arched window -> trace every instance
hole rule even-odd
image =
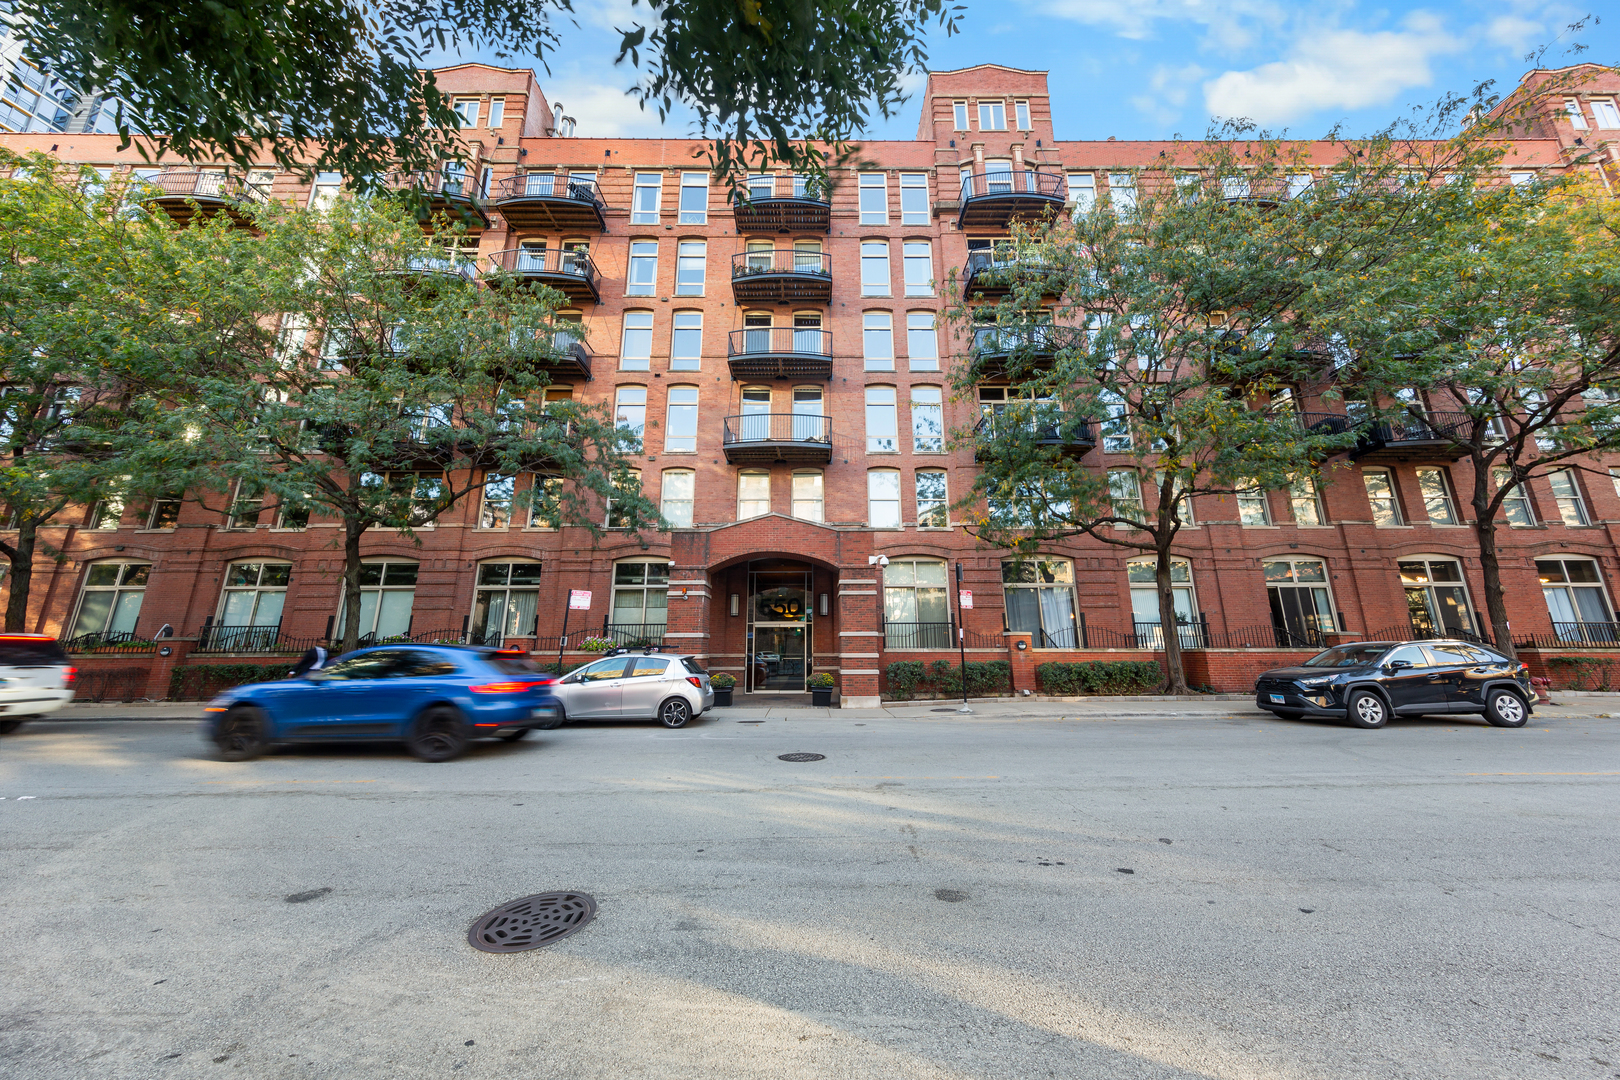
[[[764,470],[744,470],[738,473],[737,517],[738,521],[771,513],[770,473]]]
[[[665,561],[647,559],[620,562],[615,565],[611,615],[611,622],[607,628],[608,635],[618,641],[661,640],[667,624],[667,599],[669,564]]]
[[[1077,648],[1079,639],[1072,564],[1068,560],[1045,559],[1002,562],[1006,623],[1008,630],[1031,633],[1035,648]]]
[[[537,632],[537,604],[542,565],[533,559],[482,563],[479,567],[474,609],[470,627],[470,644],[500,646],[506,637],[530,637]]]
[[[1591,559],[1563,557],[1536,560],[1536,567],[1556,635],[1560,641],[1610,643],[1619,639],[1597,561]]]
[[[695,482],[695,471],[687,469],[671,469],[663,471],[660,510],[662,515],[672,526],[680,528],[691,528],[693,521]]]
[[[1398,561],[1398,571],[1407,601],[1410,619],[1410,634],[1415,637],[1473,636],[1478,632],[1460,562],[1450,557],[1414,556]]]
[[[137,625],[151,566],[145,563],[115,561],[94,563],[88,567],[69,638],[78,638],[88,635],[99,635],[102,639],[123,640],[133,636]]]
[[[1323,635],[1334,632],[1336,625],[1327,569],[1323,560],[1316,558],[1275,558],[1262,561],[1273,625],[1278,648],[1323,648],[1326,643]]]
[[[412,612],[419,565],[413,561],[369,561],[362,564],[360,572],[360,612],[358,624],[358,635],[362,645],[405,636],[412,631]],[[346,606],[340,595],[337,623],[337,637],[344,637]]]
[[[901,529],[900,473],[896,469],[873,469],[868,472],[869,484],[868,503],[868,525],[872,528]]]
[[[883,570],[885,642],[888,649],[942,649],[952,647],[946,564],[944,560],[924,558],[892,559]]]
[[[824,499],[823,474],[819,471],[798,471],[792,475],[792,516],[800,519],[818,522],[824,521]]]
[[[690,453],[696,450],[698,420],[699,388],[691,385],[669,386],[667,393],[665,435],[665,453]]]

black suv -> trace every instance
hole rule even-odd
[[[1451,639],[1414,642],[1364,642],[1341,645],[1324,651],[1298,667],[1275,669],[1261,674],[1256,683],[1256,705],[1287,720],[1310,716],[1346,718],[1357,728],[1382,728],[1392,716],[1479,713],[1493,726],[1517,728],[1527,724],[1533,699],[1527,666],[1479,644]]]

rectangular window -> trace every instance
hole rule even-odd
[[[770,486],[770,476],[768,472],[752,471],[738,474],[738,520],[766,515],[771,512]]]
[[[706,243],[702,241],[682,241],[678,244],[676,285],[675,294],[679,296],[699,296],[704,295],[706,259]]]
[[[963,131],[969,130],[969,110],[967,101],[955,101],[953,105],[954,130]]]
[[[284,366],[289,364],[303,354],[310,328],[309,320],[304,316],[292,314],[283,314],[281,321],[275,353],[276,361]]]
[[[824,521],[824,499],[823,476],[819,471],[814,473],[795,473],[792,477],[792,516],[804,520],[819,522]]]
[[[900,179],[901,216],[903,225],[926,225],[930,223],[930,214],[928,194],[928,177],[926,173],[901,173]]]
[[[673,386],[668,389],[665,452],[695,452],[698,420],[698,388],[694,386]]]
[[[1026,132],[1032,131],[1030,107],[1028,101],[1016,101],[1015,106],[1016,130]]]
[[[1527,186],[1533,183],[1535,179],[1535,174],[1531,172],[1523,172],[1515,171],[1510,173],[1510,184],[1514,187],[1522,187]]]
[[[869,474],[869,496],[868,525],[873,528],[901,528],[900,499],[900,473],[893,470],[871,470]]]
[[[889,296],[891,291],[889,261],[889,246],[887,241],[862,241],[861,246],[861,296]]]
[[[662,490],[660,511],[665,520],[675,527],[690,528],[693,523],[695,473],[688,470],[666,470],[662,475]]]
[[[670,354],[670,371],[696,371],[700,369],[702,344],[702,313],[698,311],[680,311],[674,312]]]
[[[1534,525],[1533,511],[1526,487],[1522,484],[1513,487],[1504,497],[1501,504],[1503,516],[1513,527],[1530,527]],[[1498,490],[1508,487],[1512,482],[1512,472],[1508,467],[1492,468],[1492,478]]]
[[[330,206],[339,198],[342,188],[342,175],[337,172],[317,172],[312,183],[309,207],[313,209],[320,209]]]
[[[706,224],[709,177],[708,173],[688,172],[682,174],[680,192],[678,221],[682,224]]]
[[[1111,204],[1117,213],[1126,213],[1135,210],[1137,205],[1136,179],[1132,173],[1110,173],[1108,179],[1108,192]]]
[[[1236,495],[1240,523],[1249,526],[1262,526],[1271,524],[1268,493],[1256,483],[1249,481],[1245,486],[1238,489]]]
[[[906,320],[909,367],[912,371],[939,371],[938,343],[935,328],[935,316],[932,311],[907,312]]]
[[[477,127],[480,110],[480,102],[474,98],[470,100],[457,100],[452,107],[454,112],[458,118],[459,126],[464,129]]]
[[[1133,440],[1130,426],[1129,407],[1123,396],[1112,390],[1101,390],[1097,396],[1105,411],[1101,426],[1103,438],[1103,449],[1105,453],[1130,453],[1133,448]]]
[[[1005,103],[1000,101],[980,102],[978,106],[979,127],[981,131],[997,131],[1006,130]]]
[[[766,174],[750,175],[745,181],[746,198],[751,201],[769,199],[774,196],[774,176]]]
[[[868,386],[865,392],[865,416],[868,452],[897,453],[896,391],[894,387]]]
[[[1578,130],[1588,130],[1588,125],[1578,99],[1572,99],[1564,100],[1564,112],[1574,128]]]
[[[653,312],[631,311],[624,314],[620,366],[621,370],[645,371],[650,368],[653,321]]]
[[[622,498],[617,500],[609,498],[607,507],[606,528],[630,528],[631,516],[629,512],[618,507],[628,499]],[[639,494],[641,482],[639,470],[630,470],[629,478],[622,483],[615,481],[614,487],[616,491],[631,495]]]
[[[1456,508],[1444,473],[1439,468],[1418,468],[1416,474],[1420,493],[1424,501],[1430,524],[1450,526],[1459,524]]]
[[[1563,523],[1568,526],[1587,526],[1590,522],[1574,471],[1566,468],[1549,472],[1548,479]]]
[[[177,497],[155,498],[149,506],[144,527],[149,530],[170,530],[176,527],[181,507],[181,499]]]
[[[540,529],[553,530],[560,526],[560,495],[564,481],[562,477],[541,477],[537,476],[531,496],[528,527]]]
[[[934,294],[931,244],[927,241],[905,241],[903,245],[903,271],[905,295],[909,297],[931,296]]]
[[[938,387],[913,387],[911,391],[911,408],[913,427],[914,451],[918,453],[944,453],[942,389]]]
[[[1108,473],[1109,491],[1114,516],[1140,522],[1143,515],[1143,505],[1139,476],[1131,469],[1109,469]]]
[[[632,241],[630,245],[629,265],[625,292],[626,296],[650,296],[655,294],[657,271],[657,255],[658,245],[656,241]]]
[[[511,513],[515,490],[515,477],[507,475],[486,474],[483,490],[479,527],[485,529],[505,529],[511,524]]]
[[[1070,173],[1067,179],[1068,195],[1069,201],[1073,204],[1074,212],[1077,216],[1091,211],[1096,205],[1096,184],[1095,175],[1091,173]]]
[[[859,193],[859,221],[861,225],[888,225],[888,215],[886,173],[862,173],[859,177],[858,187]]]
[[[1375,525],[1387,527],[1402,525],[1398,502],[1391,474],[1384,470],[1363,470],[1364,482]]]
[[[1324,516],[1319,492],[1313,477],[1302,476],[1294,479],[1289,487],[1291,508],[1296,525],[1317,526],[1324,524]]]
[[[657,224],[659,219],[662,173],[637,173],[635,177],[631,211],[631,224]]]
[[[865,361],[865,369],[871,371],[894,371],[892,317],[890,312],[866,312],[863,316],[863,354]]]
[[[1292,174],[1287,176],[1288,190],[1288,198],[1293,199],[1301,197],[1309,190],[1313,183],[1313,175],[1308,173]]]
[[[635,453],[641,452],[645,423],[647,392],[645,386],[622,386],[617,389],[615,419],[617,427],[629,437],[629,451]]]
[[[111,496],[96,503],[91,514],[88,528],[95,530],[117,530],[124,508],[124,499],[120,496]],[[232,524],[228,523],[226,528],[232,528]]]
[[[948,506],[946,480],[947,475],[944,470],[918,470],[915,475],[917,514],[917,526],[928,528],[948,528]]]
[[[491,98],[488,121],[488,127],[492,129],[501,127],[504,121],[504,98]]]
[[[1601,129],[1620,129],[1620,110],[1616,106],[1615,99],[1595,99],[1590,102],[1597,127]]]

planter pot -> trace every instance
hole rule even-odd
[[[812,704],[816,707],[830,707],[832,703],[833,688],[811,688]]]
[[[730,707],[734,704],[732,698],[734,688],[730,687],[725,688],[713,687],[714,701],[715,707]]]

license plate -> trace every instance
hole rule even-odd
[[[1269,695],[1271,702],[1276,703],[1285,703],[1286,699],[1284,695],[1278,694]]]

